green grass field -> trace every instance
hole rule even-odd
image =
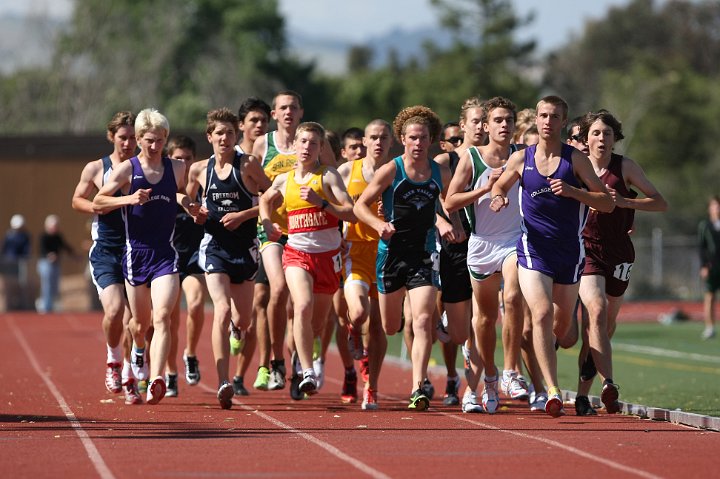
[[[705,341],[699,338],[704,326],[699,322],[683,322],[665,325],[654,322],[641,323],[620,323],[613,341],[614,381],[620,386],[621,400],[637,404],[670,409],[680,409],[684,411],[720,417],[720,337]],[[558,370],[560,386],[565,390],[577,390],[577,355],[580,349],[577,345],[571,349],[558,351]],[[400,356],[401,348],[401,335],[396,335],[389,338],[388,354]],[[433,348],[433,360],[442,366],[443,360],[438,342]],[[495,360],[502,365],[501,343],[498,329],[498,349]],[[600,395],[600,384],[596,381],[591,394]],[[444,385],[436,385],[436,389],[443,391]],[[461,367],[462,357],[457,365]]]

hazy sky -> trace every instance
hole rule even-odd
[[[361,42],[375,35],[385,33],[395,28],[408,29],[424,26],[431,27],[437,25],[436,10],[430,6],[430,0],[365,0],[359,1],[315,0],[279,0],[281,12],[285,15],[288,28],[319,36],[325,36],[355,42]],[[572,33],[579,33],[586,19],[602,17],[610,6],[627,4],[630,0],[595,0],[589,1],[567,0],[512,0],[518,9],[523,11],[536,10],[536,21],[526,28],[527,32],[521,36],[535,38],[541,51],[553,48],[567,41]],[[73,0],[0,0],[0,13],[49,13],[55,16],[68,16]]]

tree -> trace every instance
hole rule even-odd
[[[40,123],[33,126],[38,130],[82,132],[102,129],[111,114],[120,109],[138,110],[150,106],[156,107],[168,116],[173,128],[198,128],[204,126],[206,112],[215,107],[239,104],[242,98],[253,95],[269,98],[280,88],[303,88],[310,84],[311,66],[294,60],[287,54],[283,19],[279,14],[277,0],[167,0],[156,2],[138,2],[131,0],[76,0],[75,9],[66,32],[59,38],[52,66],[43,76],[25,72],[24,77],[34,77],[27,86],[14,81],[16,90],[5,86],[4,91],[15,91],[21,97],[31,95],[33,89],[45,93],[35,97],[35,103],[43,113]]]
[[[576,113],[603,108],[609,109],[623,122],[626,138],[617,149],[639,162],[669,201],[671,208],[666,215],[638,215],[640,230],[649,231],[650,224],[667,226],[674,232],[693,233],[697,219],[704,215],[707,196],[717,191],[716,180],[720,174],[720,155],[715,146],[717,134],[717,117],[720,112],[720,97],[716,86],[720,76],[720,65],[712,59],[720,58],[720,4],[712,1],[687,2],[670,1],[657,5],[653,0],[634,0],[628,5],[611,9],[605,18],[589,23],[581,37],[550,55],[545,82],[547,88],[564,96]]]

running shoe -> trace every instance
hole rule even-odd
[[[155,377],[149,385],[147,391],[147,398],[146,400],[147,404],[152,405],[158,404],[164,397],[166,394],[167,389],[165,381],[162,377]]]
[[[501,383],[501,388],[504,394],[511,399],[516,400],[528,400],[529,394],[527,381],[514,370],[505,370],[503,373]]]
[[[301,370],[300,366],[299,359],[296,352],[292,352],[291,361],[292,372],[290,384],[290,395],[293,400],[302,400],[305,396],[299,389],[300,382],[302,381]]]
[[[234,356],[238,355],[242,350],[244,345],[245,339],[245,332],[236,327],[232,320],[230,322],[230,354]]]
[[[556,387],[552,387],[548,392],[548,397],[547,401],[545,405],[545,412],[554,418],[556,418],[566,415],[565,411],[563,407],[563,402],[560,389]]]
[[[284,360],[271,360],[271,368],[268,383],[268,390],[279,390],[284,389],[286,381],[286,370]]]
[[[243,377],[239,376],[234,376],[232,385],[233,387],[234,395],[241,396],[248,396],[249,394],[248,390],[244,387],[244,381]]]
[[[437,323],[436,328],[436,333],[438,340],[444,343],[449,343],[451,339],[447,329],[448,325],[447,315],[444,310],[441,316]]]
[[[178,397],[178,374],[166,374],[165,378],[166,386],[166,390],[165,397]]]
[[[575,405],[574,405],[577,416],[588,416],[597,415],[597,412],[592,405],[589,400],[588,396],[582,396],[578,395],[575,399]]]
[[[585,382],[590,381],[597,375],[597,371],[592,355],[588,352],[587,356],[580,368],[580,380]]]
[[[357,375],[354,368],[345,371],[344,378],[342,386],[341,395],[341,402],[345,404],[356,403],[358,398],[357,389]]]
[[[363,382],[365,383],[369,382],[369,355],[366,349],[362,358],[359,362],[360,364],[360,375]]]
[[[299,390],[299,386],[302,379],[300,375],[295,373],[291,376],[290,385],[290,393],[291,399],[296,400],[303,400],[305,397],[304,393]]]
[[[460,385],[460,381],[459,377],[452,378],[448,377],[446,385],[446,389],[445,394],[443,398],[443,405],[448,406],[460,405],[460,400],[458,394]]]
[[[422,384],[421,383],[421,388],[424,394],[428,400],[432,400],[434,396],[435,391],[434,387],[428,378],[425,378]]]
[[[414,391],[410,397],[408,408],[413,409],[419,411],[424,411],[428,409],[430,404],[430,399],[426,395],[423,389],[419,388]]]
[[[704,340],[708,340],[714,338],[716,334],[715,328],[713,327],[706,327],[703,331],[701,338]]]
[[[106,373],[105,380],[105,385],[107,389],[110,393],[116,394],[122,392],[121,365],[118,363],[107,363]]]
[[[298,387],[300,392],[309,394],[317,390],[317,379],[314,371],[308,371],[303,374],[303,378]]]
[[[232,401],[234,393],[232,385],[227,381],[223,381],[218,389],[217,398],[222,409],[230,409],[232,406]]]
[[[485,380],[485,384],[484,389],[482,395],[482,403],[484,408],[486,412],[490,414],[494,414],[497,410],[500,403],[498,389],[498,381],[497,379],[493,381],[489,381]]]
[[[313,369],[315,373],[316,387],[315,389],[317,390],[321,389],[324,383],[324,361],[321,357],[313,360]]]
[[[130,405],[138,405],[143,403],[142,398],[138,391],[137,384],[136,380],[130,377],[124,385],[125,393],[125,404]]]
[[[355,330],[352,326],[348,325],[347,330],[348,328],[348,349],[350,354],[354,360],[361,360],[363,356],[364,348],[362,340],[362,336],[361,332]]]
[[[185,376],[186,382],[190,385],[196,385],[200,382],[201,376],[199,366],[199,362],[196,356],[188,356],[184,354],[183,359],[185,366]]]
[[[605,380],[601,393],[601,400],[608,414],[614,414],[620,412],[621,406],[618,400],[619,396],[619,387],[610,380]]]
[[[548,399],[546,391],[539,393],[534,393],[533,392],[534,396],[530,402],[530,411],[545,411],[545,407]]]
[[[145,358],[145,352],[140,353],[133,348],[131,355],[131,366],[133,375],[136,379],[141,380],[147,380],[149,375],[148,367],[147,362]]]
[[[258,369],[256,379],[253,385],[255,389],[263,391],[267,391],[269,388],[270,373],[267,367],[261,365]]]
[[[482,405],[478,403],[477,396],[475,392],[467,389],[463,397],[462,402],[462,409],[463,413],[480,413],[484,412]]]
[[[363,400],[361,406],[362,410],[378,410],[377,391],[369,388],[364,388]]]

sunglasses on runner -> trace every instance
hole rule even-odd
[[[446,139],[442,139],[439,141],[448,142],[456,146],[460,145],[463,141],[463,137],[459,136],[454,136]]]

